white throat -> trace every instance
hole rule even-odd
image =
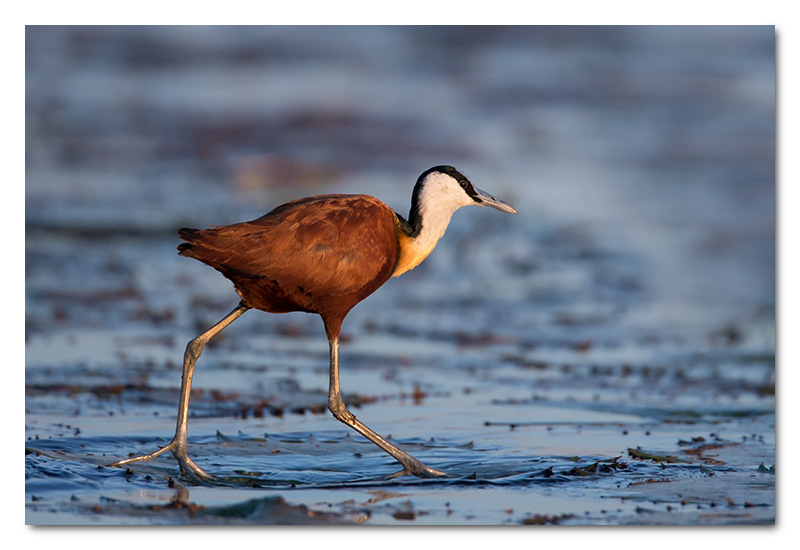
[[[420,225],[420,231],[416,236],[412,237],[403,236],[400,241],[400,256],[393,276],[397,276],[415,267],[425,259],[435,247],[438,241],[445,233],[454,212],[463,206],[474,204],[473,200],[464,192],[453,178],[445,174],[434,173],[430,175],[419,192],[415,222]]]
[[[420,197],[419,218],[421,221],[421,229],[419,235],[414,239],[418,246],[423,249],[432,250],[435,246],[440,238],[444,235],[454,212],[465,204],[456,204],[434,200],[425,197],[425,190]]]

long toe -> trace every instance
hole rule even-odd
[[[110,467],[121,467],[132,463],[149,461],[159,456],[168,450],[172,450],[175,446],[174,441],[152,453],[133,457],[115,462],[107,465]]]
[[[202,485],[208,485],[222,480],[206,472],[184,453],[180,456],[176,453],[175,456],[180,466],[181,472],[191,478],[196,483]]]
[[[447,477],[448,475],[446,472],[427,467],[425,467],[425,471],[422,475],[422,477]],[[420,474],[415,474],[418,475]]]
[[[393,479],[393,478],[405,475],[413,475],[422,478],[428,478],[447,477],[448,473],[428,467],[422,463],[417,461],[410,464],[404,465],[404,469],[388,476],[387,479]]]
[[[409,473],[418,477],[426,478],[430,478],[447,477],[448,473],[428,467],[423,465],[421,470],[416,470],[409,472]]]

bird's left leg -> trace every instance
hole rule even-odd
[[[176,430],[172,440],[165,446],[152,453],[130,458],[109,464],[109,466],[117,467],[136,462],[149,461],[169,450],[173,453],[180,466],[181,472],[189,476],[197,483],[202,483],[214,480],[214,476],[207,473],[189,458],[187,453],[188,411],[194,367],[208,341],[220,332],[250,308],[241,303],[220,321],[207,331],[188,343],[185,351]]]
[[[394,477],[408,474],[420,477],[436,477],[447,476],[445,472],[429,468],[416,458],[394,446],[378,434],[362,423],[347,409],[340,392],[338,360],[338,336],[333,336],[329,338],[330,350],[330,380],[328,405],[330,410],[335,418],[360,433],[398,461],[403,466],[403,470],[389,477]]]

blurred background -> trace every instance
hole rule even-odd
[[[419,413],[419,423],[392,427],[411,435],[463,433],[464,439],[488,439],[458,422],[474,413],[486,422],[530,419],[531,409],[507,408],[532,401],[565,407],[547,420],[584,421],[600,411],[634,415],[686,406],[703,414],[712,407],[774,412],[775,290],[775,28],[770,26],[608,27],[31,27],[26,29],[26,418],[28,435],[73,436],[56,421],[66,411],[80,411],[86,435],[171,434],[184,343],[216,321],[238,303],[231,285],[211,269],[176,255],[177,229],[252,220],[286,200],[322,193],[371,193],[405,216],[416,176],[436,164],[454,164],[477,186],[516,206],[518,217],[483,209],[461,209],[435,251],[420,267],[389,283],[353,310],[343,325],[343,389],[374,400],[375,396],[438,395],[451,416]],[[262,405],[325,408],[327,347],[320,321],[311,315],[271,316],[253,312],[242,318],[199,363],[196,386],[221,393],[195,400],[205,418],[224,417]],[[366,418],[382,418],[371,406]]]
[[[569,237],[602,242],[603,249],[630,253],[630,272],[618,275],[648,294],[648,314],[655,323],[727,322],[774,309],[775,129],[774,29],[770,27],[698,27],[28,27],[26,46],[26,224],[31,238],[47,230],[129,239],[144,236],[174,240],[178,226],[202,227],[251,219],[292,198],[325,192],[372,193],[406,216],[416,175],[431,166],[450,162],[466,172],[477,185],[516,204],[522,215],[513,220],[483,212],[458,213],[451,231],[450,251],[462,241],[474,243],[468,255],[441,253],[431,257],[429,269],[452,267],[492,271],[513,263],[507,282],[479,272],[458,279],[508,287],[498,292],[521,299],[537,294],[536,278],[552,269],[541,253],[541,233],[548,225],[569,226]],[[73,280],[49,268],[44,274],[30,265],[28,291],[55,275],[58,283],[118,289],[126,275],[103,275],[80,260],[92,251],[79,246],[60,269],[87,269]],[[503,231],[502,247],[480,245],[495,231]],[[126,262],[124,247],[116,247],[117,260]],[[28,246],[28,259],[44,250]],[[31,307],[29,324],[41,315]]]

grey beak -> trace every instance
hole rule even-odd
[[[513,214],[518,214],[517,210],[509,204],[476,187],[475,189],[478,198],[477,203],[497,209],[501,211]]]

